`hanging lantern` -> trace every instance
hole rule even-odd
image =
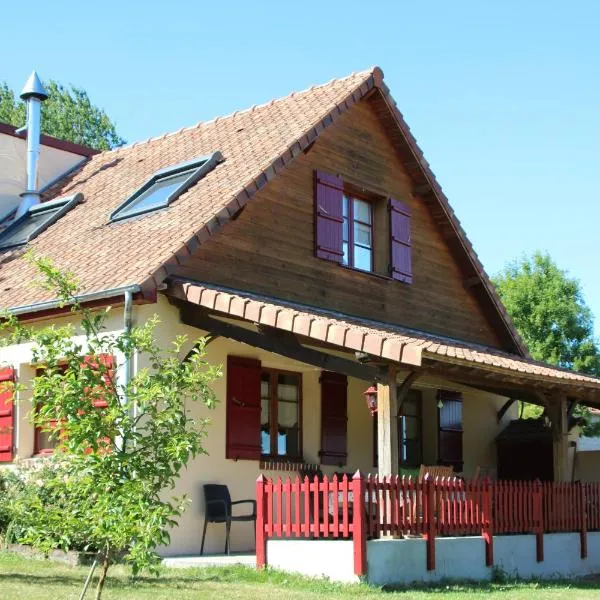
[[[372,384],[364,393],[365,398],[366,400],[367,406],[372,416],[374,416],[377,411],[377,388],[375,384]]]

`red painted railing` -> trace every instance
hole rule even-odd
[[[268,479],[261,475],[256,482],[257,504],[256,548],[257,566],[261,567],[266,564],[266,542],[268,538],[279,537],[288,537],[316,539],[325,538],[353,538],[355,547],[354,555],[355,571],[362,576],[366,571],[366,549],[365,512],[365,478],[358,474],[351,480],[345,474],[341,479],[334,475],[331,479],[326,476],[321,479],[315,476],[311,481],[307,476],[302,481],[298,476],[293,480],[288,477],[285,481]]]
[[[428,479],[421,481],[408,477],[390,477],[364,476],[357,472],[352,479],[333,477],[275,480],[260,476],[257,482],[258,517],[257,522],[257,566],[266,565],[266,540],[273,537],[336,538],[352,538],[354,543],[355,573],[363,576],[366,571],[366,540],[386,535],[399,536],[423,536],[427,542],[427,569],[435,569],[435,537],[480,535],[485,539],[486,565],[493,565],[493,535],[535,534],[537,561],[543,560],[543,534],[553,532],[580,532],[582,559],[587,555],[587,530],[600,530],[600,484],[493,481],[467,481],[457,478]]]

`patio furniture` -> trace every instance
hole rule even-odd
[[[256,501],[252,499],[239,500],[232,502],[228,487],[227,485],[213,484],[203,484],[205,503],[205,511],[204,526],[200,554],[203,554],[206,532],[208,523],[224,523],[226,527],[225,555],[230,553],[230,530],[232,522],[253,522],[256,535]],[[252,513],[240,515],[232,516],[232,506],[247,503],[252,505]]]
[[[421,465],[418,477],[419,481],[423,481],[426,475],[433,479],[437,477],[441,478],[445,478],[454,477],[455,475],[454,471],[452,466],[445,466],[439,465],[431,466]]]

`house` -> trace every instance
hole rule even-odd
[[[203,524],[203,483],[227,483],[234,498],[253,498],[260,473],[276,478],[319,469],[324,473],[377,472],[383,477],[428,465],[448,465],[468,479],[479,472],[494,476],[498,461],[495,438],[516,414],[516,398],[545,405],[552,421],[551,478],[558,482],[569,480],[567,416],[576,402],[600,407],[600,379],[533,362],[393,99],[377,67],[252,108],[130,146],[93,155],[46,190],[23,218],[34,218],[44,206],[52,213],[52,223],[23,237],[19,224],[7,225],[0,237],[0,304],[27,321],[63,323],[71,318],[49,293],[31,285],[35,272],[22,258],[27,247],[76,273],[82,286],[82,301],[94,307],[113,305],[109,325],[115,332],[124,328],[129,311],[139,324],[156,312],[160,317],[159,335],[166,345],[177,333],[190,336],[183,358],[197,337],[209,333],[208,360],[224,365],[225,376],[213,385],[219,401],[205,446],[209,454],[192,461],[176,489],[193,500],[164,555],[199,553]],[[23,391],[18,405],[6,414],[0,459],[6,462],[53,450],[27,420],[28,395]],[[36,373],[28,346],[0,347],[4,376],[29,385]],[[255,540],[252,524],[236,524],[232,533],[233,550],[253,550]],[[224,527],[208,527],[206,552],[222,552]],[[368,388],[377,395],[374,417],[364,397]],[[141,358],[128,368],[147,367]],[[124,366],[119,356],[114,357],[121,374]]]

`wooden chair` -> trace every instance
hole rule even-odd
[[[204,527],[201,546],[201,555],[203,554],[206,532],[208,523],[224,523],[226,527],[226,532],[225,553],[230,554],[230,530],[232,522],[253,522],[256,535],[256,501],[252,499],[241,500],[232,502],[227,485],[211,484],[203,485],[205,501],[205,512]],[[253,508],[252,513],[235,516],[232,515],[232,505],[247,503],[251,504]]]
[[[455,476],[454,469],[450,466],[437,465],[431,466],[421,465],[418,477],[418,479],[421,483],[423,481],[426,475],[428,475],[432,478],[440,477],[447,478]]]
[[[432,479],[439,478],[451,478],[456,476],[452,466],[437,465],[429,466],[421,464],[418,477],[419,483],[422,483],[427,475]],[[417,515],[416,510],[416,502],[413,506],[413,519],[416,520],[417,518],[422,519],[423,515]],[[419,497],[421,508],[423,505],[423,498]],[[441,504],[443,498],[440,494],[439,501]],[[439,507],[435,510],[439,511]]]

